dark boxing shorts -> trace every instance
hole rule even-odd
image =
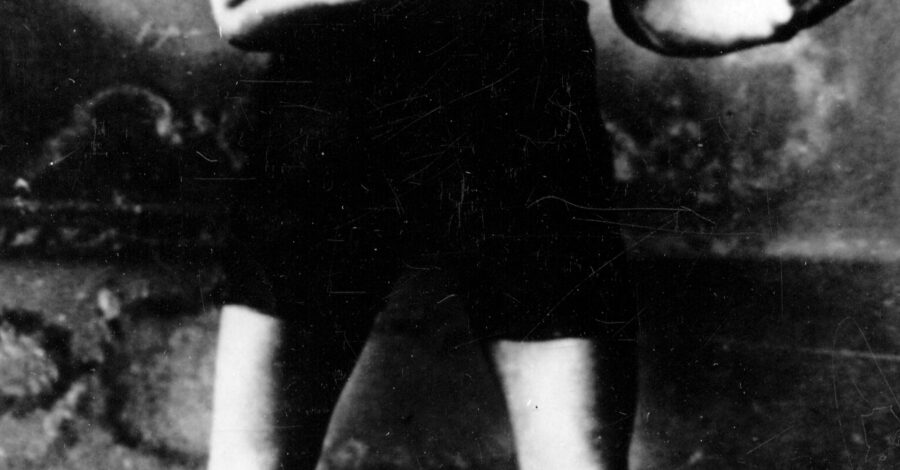
[[[369,325],[400,277],[418,271],[440,271],[446,293],[462,295],[478,335],[527,339],[592,335],[631,308],[622,277],[623,245],[604,208],[611,207],[611,156],[595,98],[593,45],[583,4],[558,1],[538,13],[525,1],[506,18],[484,26],[476,39],[460,37],[398,49],[383,46],[336,62],[288,51],[274,59],[270,83],[299,83],[291,87],[269,88],[256,101],[258,121],[248,151],[253,157],[250,170],[256,182],[235,198],[236,240],[230,302],[258,303],[278,316],[295,317],[317,329],[341,323]],[[409,44],[408,32],[400,31],[386,44]]]

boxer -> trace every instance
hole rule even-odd
[[[636,395],[634,344],[620,326],[634,315],[622,264],[623,246],[615,231],[580,225],[579,218],[611,205],[611,157],[596,101],[593,41],[587,23],[588,5],[578,0],[212,0],[212,10],[222,36],[239,48],[273,53],[270,75],[257,89],[253,149],[246,171],[259,184],[241,197],[247,222],[243,227],[232,296],[221,312],[209,469],[269,470],[285,465],[287,450],[303,445],[308,456],[293,463],[314,468],[328,415],[288,423],[306,429],[307,441],[286,443],[280,436],[279,394],[286,388],[275,358],[289,338],[306,338],[312,346],[292,349],[306,385],[290,388],[310,408],[332,406],[341,387],[326,389],[312,385],[330,381],[334,357],[353,356],[334,341],[315,339],[343,323],[368,325],[379,310],[418,308],[451,298],[462,303],[483,345],[506,398],[520,469],[625,469]],[[617,23],[634,42],[668,55],[709,56],[786,39],[839,9],[850,0],[611,0]]]

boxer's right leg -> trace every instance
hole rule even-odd
[[[231,304],[223,307],[219,330],[214,387],[213,414],[207,470],[238,470],[313,469],[318,459],[332,411],[352,367],[356,348],[361,346],[351,332],[338,333],[322,324],[311,329],[302,327],[293,321],[275,318],[265,312],[247,306]]]
[[[365,241],[327,244],[324,250],[315,241],[325,237],[294,223],[280,233],[264,225],[255,232],[241,231],[239,240],[249,240],[226,254],[224,261],[227,280],[224,286],[217,348],[212,427],[210,441],[208,470],[235,470],[314,469],[317,463],[333,408],[363,344],[374,315],[382,304],[391,274],[382,257],[360,255],[374,252],[376,247]],[[351,239],[348,234],[336,234],[334,238]],[[318,220],[329,220],[322,216],[312,214]],[[272,220],[291,220],[284,216]]]
[[[208,470],[272,470],[278,467],[281,451],[276,428],[277,390],[279,379],[276,369],[276,356],[283,334],[281,321],[267,314],[243,305],[226,305],[222,308],[217,346],[214,388],[213,413],[208,466]]]

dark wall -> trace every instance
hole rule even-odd
[[[243,79],[250,79],[266,59],[265,55],[239,53],[219,38],[205,1],[39,1],[25,3],[5,0],[0,3],[0,112],[0,169],[8,174],[63,158],[61,141],[92,140],[131,125],[80,112],[110,97],[130,99],[136,109],[119,111],[160,126],[153,126],[160,141],[147,144],[195,146],[205,138],[215,140],[239,106],[239,90]],[[150,101],[163,104],[163,108],[150,106]]]
[[[614,26],[605,0],[594,0],[591,19],[599,46],[598,68],[601,105],[615,139],[623,204],[634,207],[664,207],[669,211],[632,211],[625,219],[631,224],[654,229],[636,228],[634,235],[677,240],[664,247],[710,250],[720,253],[776,253],[858,257],[896,257],[897,194],[895,149],[900,142],[893,128],[900,110],[894,76],[900,39],[893,33],[897,12],[884,2],[859,1],[812,31],[803,33],[786,44],[761,48],[716,59],[692,60],[664,58],[631,44]],[[27,3],[0,1],[3,18],[0,46],[0,167],[7,177],[23,168],[65,156],[72,141],[91,140],[96,132],[114,132],[120,125],[72,116],[106,92],[125,94],[147,93],[171,105],[171,115],[161,116],[159,109],[131,111],[157,131],[160,147],[174,146],[198,159],[195,149],[208,158],[239,160],[241,136],[229,135],[240,116],[245,84],[259,73],[268,55],[240,53],[219,38],[205,0],[38,1]]]
[[[634,46],[615,29],[604,1],[596,1],[593,20],[600,46],[600,86],[604,109],[618,144],[618,171],[627,188],[629,205],[674,207],[685,206],[713,220],[715,224],[684,212],[679,222],[692,230],[720,233],[749,232],[748,237],[718,236],[713,248],[722,253],[733,253],[736,248],[795,255],[897,258],[898,137],[895,124],[900,113],[897,52],[900,44],[895,25],[900,12],[889,2],[858,1],[818,27],[800,34],[790,42],[707,60],[667,59]],[[635,220],[672,230],[676,224],[666,217],[631,214]]]

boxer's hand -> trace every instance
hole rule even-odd
[[[366,0],[211,0],[212,12],[221,36],[239,45],[252,45],[261,41],[267,36],[271,35],[273,29],[281,28],[283,24],[291,20],[313,15],[318,12],[349,4],[358,3]]]
[[[617,20],[627,34],[641,44],[665,53],[689,55],[710,55],[787,39],[800,30],[816,23],[852,0],[612,0]]]
[[[789,22],[793,15],[793,8],[788,0],[670,0],[666,2],[657,1],[648,3],[644,15],[645,21],[655,26],[655,33],[662,37],[682,38],[682,40],[699,39],[712,44],[728,44],[772,36],[781,27]]]

